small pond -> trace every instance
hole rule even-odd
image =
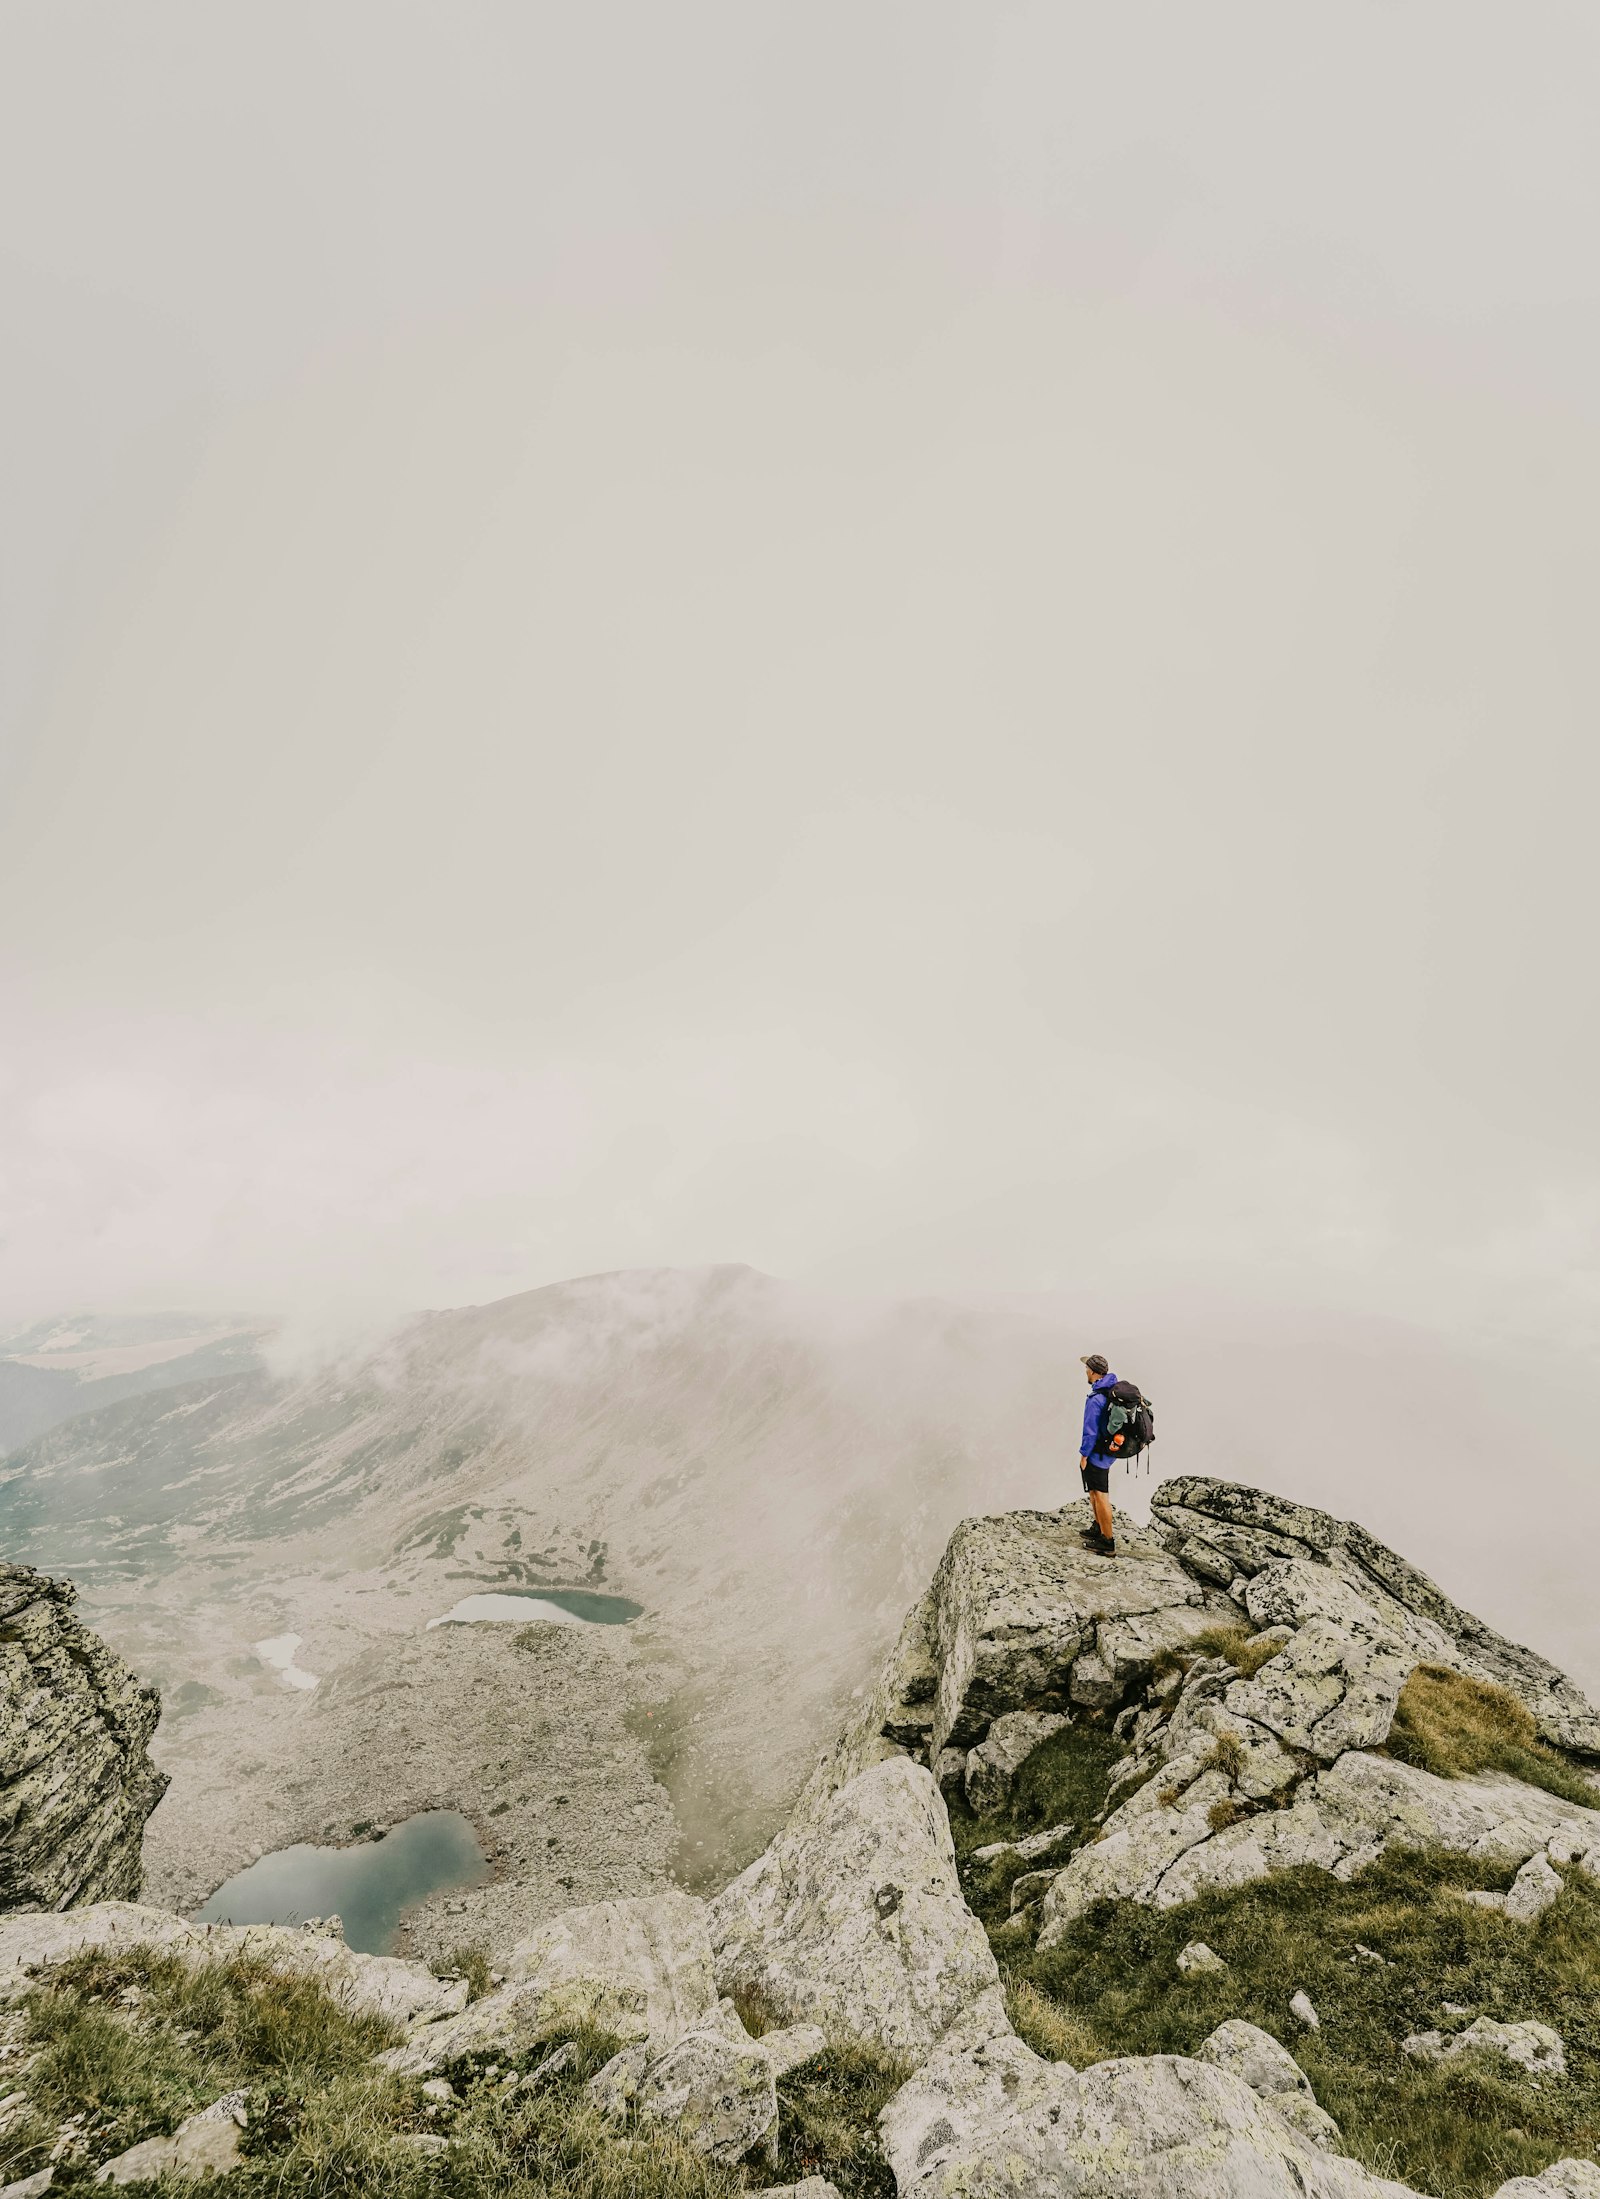
[[[377,1840],[341,1849],[301,1843],[267,1855],[228,1881],[196,1912],[195,1921],[225,1923],[295,1923],[310,1917],[340,1916],[348,1946],[365,1953],[391,1953],[402,1911],[433,1893],[483,1884],[492,1874],[471,1825],[458,1812],[438,1810],[413,1815]]]
[[[626,1624],[642,1615],[643,1606],[624,1597],[583,1590],[542,1589],[538,1590],[500,1590],[467,1595],[440,1617],[430,1621],[429,1628],[445,1624],[489,1621],[525,1623],[540,1620],[561,1624]]]

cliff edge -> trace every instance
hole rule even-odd
[[[141,1848],[145,1822],[168,1784],[147,1753],[161,1711],[157,1692],[140,1684],[120,1658],[73,1615],[74,1586],[19,1565],[0,1563],[0,1912],[52,1910],[138,1895],[142,1877]]]

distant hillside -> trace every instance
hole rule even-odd
[[[69,1419],[125,1399],[258,1365],[262,1326],[177,1313],[111,1317],[76,1315],[42,1322],[0,1340],[0,1457]]]

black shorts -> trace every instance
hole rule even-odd
[[[1083,1483],[1086,1492],[1098,1491],[1102,1493],[1109,1493],[1110,1465],[1090,1463],[1081,1467]]]

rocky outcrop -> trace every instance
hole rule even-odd
[[[1040,1944],[1049,1947],[1096,1901],[1113,1897],[1169,1906],[1301,1865],[1315,1865],[1347,1879],[1392,1845],[1436,1844],[1499,1866],[1530,1866],[1511,1894],[1480,1897],[1529,1920],[1560,1891],[1555,1867],[1600,1857],[1600,1809],[1589,1809],[1500,1774],[1446,1780],[1382,1754],[1402,1688],[1420,1656],[1441,1654],[1435,1637],[1419,1638],[1412,1620],[1390,1600],[1379,1611],[1338,1570],[1300,1556],[1272,1555],[1236,1584],[1243,1616],[1258,1627],[1234,1666],[1222,1655],[1199,1657],[1123,1719],[1134,1754],[1123,1766],[1103,1823],[1042,1892]]]
[[[930,1773],[901,1756],[879,1763],[798,1813],[765,1853],[708,1906],[720,1990],[757,1995],[786,2021],[810,2022],[921,2057],[972,2001],[997,1982],[997,1967],[986,1936],[961,1895],[946,1811]]]
[[[1456,1605],[1431,1579],[1359,1525],[1262,1490],[1202,1477],[1183,1477],[1163,1484],[1152,1499],[1152,1513],[1170,1550],[1196,1575],[1224,1585],[1256,1575],[1277,1560],[1305,1561],[1322,1570],[1333,1595],[1344,1585],[1391,1631],[1408,1644],[1414,1655],[1504,1687],[1527,1706],[1545,1740],[1580,1756],[1600,1761],[1600,1714],[1560,1669]]]
[[[926,1632],[938,1667],[927,1746],[932,1753],[982,1742],[996,1718],[1016,1710],[1069,1712],[1076,1706],[1104,1708],[1122,1699],[1135,1682],[1147,1677],[1157,1659],[1214,1623],[1219,1603],[1150,1535],[1127,1529],[1119,1541],[1119,1560],[1110,1564],[1086,1551],[1078,1533],[1081,1507],[1058,1513],[1021,1512],[963,1522],[952,1536],[931,1588],[933,1611]]]
[[[147,1754],[161,1708],[155,1691],[139,1684],[122,1660],[72,1614],[75,1588],[22,1566],[0,1563],[0,1912],[52,1910],[108,1898],[132,1898],[140,1889],[142,1828],[168,1783]]]
[[[1250,2064],[1270,2090],[1264,2095],[1234,2069],[1172,2056],[1111,2060],[1077,2073],[1065,2062],[1046,2062],[1011,2033],[996,1995],[971,2009],[884,2110],[879,2125],[901,2199],[1109,2199],[1397,2199],[1403,2189],[1325,2151],[1325,2139],[1308,2139],[1280,2111],[1285,2099],[1305,2097],[1264,2045]]]
[[[600,1903],[563,1912],[510,1953],[504,1984],[462,2011],[428,2027],[382,2057],[386,2065],[401,2074],[426,2074],[470,2053],[520,2053],[560,2023],[591,2022],[630,2042],[652,2040],[660,2048],[713,2017],[718,1998],[703,1902],[673,1889],[663,1894]]]

